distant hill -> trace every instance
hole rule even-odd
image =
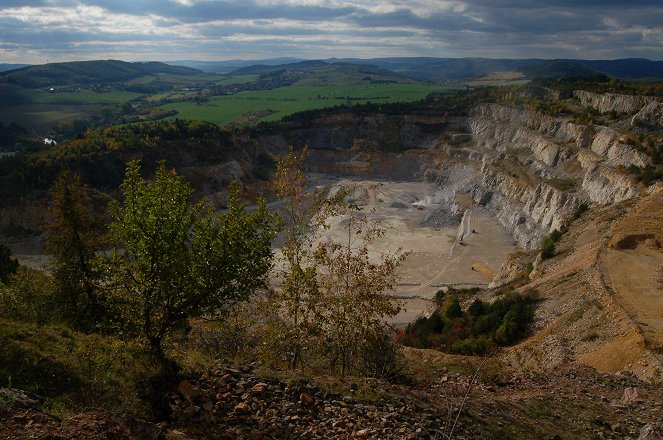
[[[170,65],[158,62],[132,63],[115,60],[99,60],[97,61],[85,61],[57,63],[25,67],[0,73],[0,81],[10,82],[24,87],[35,88],[57,86],[84,85],[102,83],[120,83],[144,76],[158,74],[189,75],[201,75],[201,71],[187,67]]]
[[[373,82],[412,82],[412,79],[387,69],[371,64],[339,62],[330,62],[319,60],[309,60],[295,63],[271,66],[262,64],[243,67],[230,73],[230,75],[258,75],[265,77],[282,76],[301,80],[309,77],[311,82],[316,80],[324,84],[346,82],[351,83],[356,81],[367,80]]]
[[[294,71],[299,70],[308,70],[330,66],[330,64],[324,61],[316,60],[305,60],[299,62],[275,65],[259,64],[251,65],[239,68],[231,72],[230,75],[260,75],[281,70],[290,70]]]
[[[593,76],[597,74],[604,74],[614,78],[630,79],[663,78],[663,61],[652,61],[644,59],[586,60],[558,59],[554,60],[534,59],[497,59],[475,58],[395,58],[351,59],[332,59],[328,61],[339,61],[362,64],[369,63],[418,80],[434,82],[450,82],[465,81],[485,76],[497,71],[516,71],[524,73],[528,78],[545,77]]]
[[[299,58],[271,58],[273,59],[257,60],[239,60],[217,61],[200,61],[190,60],[166,61],[167,64],[175,66],[184,66],[197,69],[209,73],[216,73],[223,74],[231,72],[244,67],[255,65],[263,65],[268,66],[281,65],[300,62],[306,60]]]
[[[612,77],[626,79],[663,78],[663,61],[653,61],[645,59],[629,58],[631,59],[605,60],[563,60],[569,63],[578,64]]]
[[[0,72],[17,69],[30,66],[29,64],[4,64],[0,63]]]
[[[527,78],[559,78],[584,77],[586,78],[600,76],[603,72],[588,67],[584,64],[561,60],[550,60],[548,61],[537,61],[524,66],[519,69]]]

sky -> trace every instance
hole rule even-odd
[[[281,57],[314,59],[355,57],[366,58],[412,56],[445,57],[610,59],[636,57],[663,60],[663,0],[294,0],[1,0],[0,5],[0,63],[35,63],[98,59],[118,59],[136,61],[259,59]]]

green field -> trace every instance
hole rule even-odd
[[[120,104],[126,101],[142,96],[144,94],[124,91],[96,92],[87,90],[74,92],[51,92],[36,90],[32,90],[26,93],[27,102],[23,103],[38,104],[57,104],[80,105],[88,105],[92,104],[103,105]]]
[[[61,122],[88,118],[98,113],[103,108],[98,105],[20,105],[0,107],[0,121],[7,125],[13,122],[27,128],[29,133],[45,136],[53,124]]]
[[[216,81],[216,85],[223,85],[242,84],[249,83],[258,79],[259,75],[242,75],[238,76],[223,77]]]
[[[259,120],[270,121],[278,120],[286,116],[301,111],[329,107],[348,103],[348,96],[351,104],[405,102],[420,100],[432,92],[441,91],[441,87],[417,84],[373,84],[375,85],[329,86],[289,86],[270,90],[243,92],[232,95],[211,97],[208,102],[199,104],[192,102],[171,103],[161,106],[167,110],[175,109],[179,112],[176,118],[205,120],[220,125],[226,125],[251,112],[271,113]]]

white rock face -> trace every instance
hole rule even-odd
[[[502,225],[511,231],[517,243],[527,250],[538,247],[544,236],[554,229],[559,229],[581,203],[606,204],[624,200],[638,195],[637,184],[626,174],[619,171],[615,167],[632,165],[644,166],[649,163],[648,157],[623,141],[619,133],[606,127],[589,127],[577,124],[565,118],[557,118],[526,110],[513,109],[494,104],[484,104],[474,109],[468,121],[476,146],[485,149],[482,159],[480,183],[475,183],[470,190],[474,200],[492,210]],[[518,168],[520,173],[509,171],[503,160],[509,156]],[[531,151],[531,159],[522,161],[527,151]]]
[[[634,115],[631,121],[631,125],[635,126],[643,124],[659,128],[663,126],[663,103],[659,102],[653,101],[644,106],[638,113]]]
[[[578,99],[583,106],[591,107],[602,113],[606,113],[614,111],[618,113],[630,113],[638,111],[647,104],[654,101],[655,97],[615,94],[609,93],[601,94],[579,90],[574,92],[574,97]]]
[[[638,151],[633,147],[621,141],[621,135],[612,129],[605,127],[600,127],[591,145],[591,150],[600,155],[606,158],[609,163],[617,166],[621,165],[625,166],[634,165],[641,167],[647,166],[650,162],[648,156],[643,153]]]

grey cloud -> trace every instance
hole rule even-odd
[[[455,56],[570,58],[614,58],[634,56],[663,60],[663,0],[456,0],[463,8],[442,8],[433,0],[416,10],[403,7],[389,8],[390,0],[264,4],[256,0],[202,1],[187,7],[174,1],[157,0],[60,0],[53,2],[34,0],[4,0],[0,10],[0,44],[16,51],[14,57],[20,58],[20,49],[66,54],[70,57],[125,53],[133,57],[157,59],[172,58],[173,53],[198,54],[207,58],[254,58],[262,56],[339,57],[351,56],[372,57],[399,55],[448,57]],[[107,11],[110,21],[129,17],[122,33],[112,29],[99,30],[99,23],[92,20],[86,25],[84,16],[75,26],[63,22],[60,29],[49,29],[11,17],[10,8],[21,6],[33,7],[50,6],[72,7],[77,3],[98,6]],[[149,36],[142,27],[132,34],[130,26],[148,26]],[[149,17],[147,21],[132,24],[132,19]],[[168,53],[155,52],[164,47],[168,47]]]

